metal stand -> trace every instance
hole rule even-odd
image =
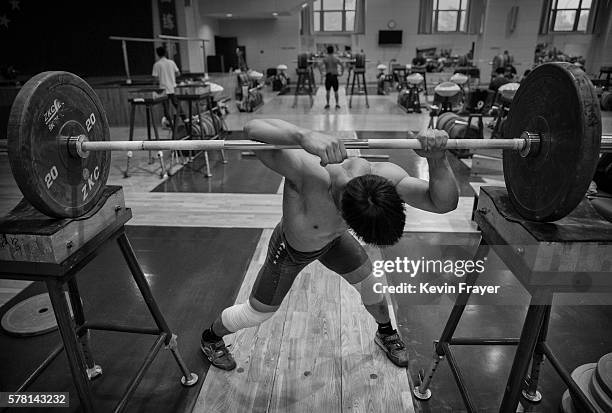
[[[311,68],[304,68],[302,69],[298,68],[297,71],[298,77],[295,91],[294,96],[294,102],[292,108],[297,107],[298,96],[301,87],[307,90],[310,102],[310,107],[312,107],[314,102],[313,94],[314,92],[314,77]]]
[[[352,99],[355,92],[355,82],[357,82],[357,90],[359,91],[360,84],[362,86],[365,94],[366,107],[369,108],[369,104],[368,97],[366,81],[365,76],[365,68],[354,68],[349,74],[349,79],[352,72],[352,79],[350,93],[349,104],[349,108],[353,107],[352,106]]]
[[[530,245],[537,249],[541,235],[535,236],[530,233],[532,227],[525,228],[519,223],[507,219],[507,210],[499,211],[508,203],[505,189],[482,187],[478,205],[474,217],[482,232],[482,238],[473,260],[483,260],[491,246],[508,267],[530,292],[532,296],[522,330],[520,338],[491,338],[477,337],[473,338],[453,337],[471,293],[468,288],[458,296],[439,340],[434,342],[433,358],[427,372],[419,372],[420,384],[413,389],[414,396],[421,400],[428,400],[432,395],[430,384],[441,361],[446,357],[468,412],[479,412],[469,391],[450,345],[518,345],[499,411],[505,413],[516,412],[521,396],[532,403],[539,402],[543,396],[537,389],[542,362],[547,359],[568,387],[578,411],[596,413],[596,409],[553,353],[546,341],[554,291],[571,291],[571,284],[579,272],[569,272],[567,280],[557,276],[557,284],[542,282],[538,277],[547,277],[542,265],[536,260],[528,265],[524,262],[526,253],[523,248],[515,245]],[[557,247],[569,253],[573,248],[585,249],[602,248],[602,253],[612,249],[612,240],[601,240],[595,241],[582,233],[584,239],[551,241],[547,239],[543,247],[556,251]],[[603,271],[594,262],[588,271],[580,271],[589,274],[597,292],[610,291],[609,270],[605,270],[608,280],[604,276],[596,280],[592,275]],[[594,231],[610,231],[611,225],[603,221],[592,225]],[[468,286],[474,286],[478,277],[477,273],[470,273],[465,281]],[[571,219],[580,219],[580,212],[570,214]],[[551,270],[547,278],[551,277],[555,270]],[[551,224],[541,224],[549,228]],[[563,270],[557,269],[557,274]],[[602,237],[600,232],[597,237]]]
[[[88,225],[95,227],[97,232],[88,239],[84,239],[82,244],[73,246],[73,251],[60,262],[53,262],[47,256],[31,257],[32,261],[0,261],[0,278],[5,278],[44,281],[47,287],[63,343],[54,349],[37,369],[19,386],[18,391],[26,390],[64,348],[73,379],[81,404],[81,409],[86,412],[95,412],[90,381],[102,375],[102,368],[95,363],[89,345],[89,330],[99,330],[154,335],[158,338],[145,355],[144,361],[115,408],[115,412],[125,411],[127,403],[161,348],[170,350],[182,374],[181,383],[186,386],[193,386],[198,380],[198,376],[187,368],[177,347],[177,338],[168,325],[157,304],[126,235],[124,225],[131,217],[131,210],[123,207],[123,197],[119,187],[108,187],[96,210],[77,222],[69,219],[59,221],[50,219],[35,211],[32,206],[20,204],[11,215],[12,220],[0,226],[1,233],[20,239],[20,233],[14,228],[23,228],[23,243],[31,242],[32,233],[39,237],[39,241],[52,238],[58,233],[61,239],[63,233],[70,232]],[[91,322],[86,320],[76,278],[79,271],[96,256],[103,247],[116,240],[139,290],[155,322],[156,327],[127,326],[108,322]],[[70,316],[69,303],[63,290],[67,284],[74,320]],[[23,214],[23,222],[16,218]]]

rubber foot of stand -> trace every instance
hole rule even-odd
[[[417,386],[413,389],[413,393],[416,398],[420,400],[427,400],[431,398],[432,394],[431,390],[427,388],[425,392],[421,392],[419,389],[419,386]]]
[[[529,401],[533,403],[537,403],[541,401],[542,399],[542,395],[537,389],[534,395],[529,394],[526,390],[522,390],[522,396]]]
[[[181,379],[181,382],[184,386],[189,387],[194,385],[198,382],[199,378],[197,374],[193,373],[190,373],[190,376],[188,380],[184,375]]]

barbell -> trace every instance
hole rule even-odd
[[[161,150],[263,150],[300,148],[292,145],[281,146],[246,140],[110,141],[109,125],[101,102],[91,87],[76,75],[66,72],[43,72],[33,77],[22,88],[11,107],[7,143],[11,168],[16,181],[26,199],[45,215],[61,218],[82,216],[95,206],[107,181],[110,168],[110,151]],[[612,151],[612,136],[601,136],[601,118],[596,94],[592,84],[583,71],[570,64],[562,63],[548,63],[535,68],[517,90],[505,126],[505,135],[512,139],[451,139],[446,148],[455,149],[503,148],[504,177],[510,198],[520,215],[529,220],[542,221],[558,220],[572,211],[583,198],[595,172],[600,150]],[[421,149],[420,141],[414,139],[345,140],[346,149]]]

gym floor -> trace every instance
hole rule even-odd
[[[447,364],[443,362],[432,383],[433,398],[426,402],[414,401],[410,389],[419,372],[431,361],[432,342],[439,337],[454,300],[454,294],[429,295],[416,301],[411,295],[394,294],[390,302],[393,318],[411,353],[410,369],[399,369],[389,362],[372,341],[376,326],[349,285],[317,263],[308,267],[296,281],[280,310],[261,327],[244,330],[227,338],[239,366],[233,373],[211,368],[199,351],[199,335],[223,308],[246,297],[265,255],[268,238],[281,215],[282,178],[236,150],[228,154],[228,164],[222,164],[218,153],[210,153],[213,178],[205,178],[202,156],[162,181],[156,164],[147,164],[147,153],[136,153],[130,178],[123,178],[125,155],[115,152],[109,185],[123,185],[127,204],[135,216],[128,224],[128,235],[161,308],[178,337],[179,346],[189,367],[200,375],[201,381],[191,389],[179,385],[180,374],[169,353],[163,353],[153,364],[128,407],[128,412],[375,411],[459,412],[465,409]],[[311,109],[307,97],[300,97],[297,109],[291,109],[294,95],[277,96],[266,92],[265,104],[253,114],[233,112],[227,118],[231,139],[241,139],[243,123],[254,118],[280,118],[307,128],[361,138],[397,137],[407,130],[420,130],[428,124],[429,113],[407,114],[396,105],[396,96],[371,96],[368,110],[361,95],[354,98],[351,110],[341,87],[340,110],[324,110],[324,92],[320,87]],[[470,259],[478,245],[479,233],[471,218],[474,188],[482,184],[503,185],[502,175],[471,176],[469,164],[448,154],[462,191],[458,209],[442,216],[409,208],[404,236],[398,245],[384,250],[368,249],[372,259],[419,258]],[[593,362],[612,348],[612,300],[608,295],[558,295],[553,306],[548,343],[570,371],[581,364]],[[92,319],[129,319],[131,324],[151,323],[117,247],[109,246],[78,275],[86,313]],[[483,297],[472,297],[457,333],[463,336],[518,336],[530,297],[499,258],[490,253],[483,278],[490,284],[504,285],[502,303]],[[116,333],[92,333],[93,355],[105,372],[92,386],[100,412],[112,409],[153,340]],[[511,347],[464,347],[455,351],[481,411],[495,411],[501,400],[514,353]],[[16,338],[0,332],[0,390],[7,391],[19,385],[59,339],[57,331],[36,337]],[[523,404],[524,411],[556,412],[565,387],[546,362],[539,385],[545,398],[538,405]],[[34,385],[31,390],[74,391],[64,355],[59,357]],[[43,285],[0,280],[0,316],[16,302],[43,291]],[[0,156],[0,214],[7,212],[22,198],[11,176],[6,153]],[[412,175],[428,180],[426,162],[409,151],[392,151],[390,160],[406,168]],[[612,133],[612,113],[603,111],[603,133]],[[111,128],[112,140],[124,140],[128,128]],[[401,283],[403,274],[389,274],[389,283]],[[78,411],[78,399],[73,396],[70,408],[58,411]],[[439,281],[451,280],[452,275],[434,274]]]

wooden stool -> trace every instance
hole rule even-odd
[[[455,337],[454,333],[472,292],[460,292],[439,340],[434,343],[435,348],[431,365],[428,371],[421,375],[421,384],[414,389],[415,396],[420,399],[428,399],[431,395],[429,385],[440,362],[446,357],[468,412],[478,411],[463,379],[459,366],[451,349],[451,345],[518,345],[499,411],[503,413],[516,412],[521,395],[528,400],[535,402],[543,397],[537,389],[541,365],[545,357],[568,387],[579,411],[596,413],[595,408],[554,354],[546,342],[548,323],[550,316],[553,294],[559,292],[599,293],[612,291],[612,275],[608,266],[608,257],[612,256],[612,223],[604,220],[597,214],[586,197],[569,216],[553,223],[528,222],[517,214],[509,199],[507,189],[498,187],[481,187],[474,219],[482,232],[482,237],[473,261],[483,260],[491,247],[532,296],[520,338],[471,338]],[[475,271],[468,274],[463,282],[470,287],[475,285],[479,274]],[[573,262],[563,258],[579,256],[591,258]]]
[[[82,412],[95,412],[90,380],[103,373],[101,367],[95,364],[89,345],[89,330],[99,330],[153,335],[157,337],[154,346],[145,354],[145,361],[128,386],[114,411],[123,411],[151,363],[163,347],[170,350],[183,374],[181,381],[186,386],[193,386],[198,380],[198,376],[187,368],[177,347],[177,337],[169,327],[158,306],[126,235],[124,225],[132,217],[131,210],[125,206],[122,188],[117,186],[108,186],[94,209],[84,216],[76,220],[51,218],[40,213],[23,199],[0,223],[0,233],[3,238],[12,240],[0,246],[0,278],[39,281],[45,281],[63,343],[57,346],[16,391],[25,391],[64,348],[79,398]],[[96,323],[86,321],[77,282],[78,272],[97,255],[104,246],[116,240],[139,290],[157,327],[127,326],[106,321]],[[72,320],[64,289],[67,284],[74,318]]]

